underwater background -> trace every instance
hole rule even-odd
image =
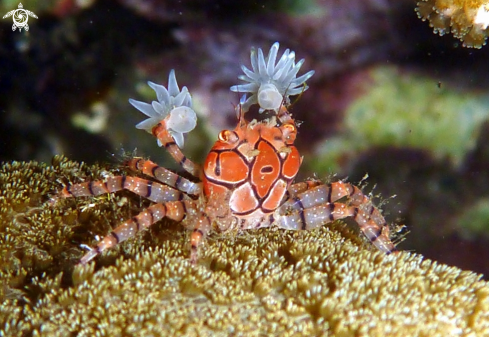
[[[449,17],[427,13],[424,2],[420,6],[419,15],[429,21],[419,20],[415,0],[307,1],[281,0],[259,1],[57,0],[43,1],[25,0],[22,5],[39,17],[29,19],[29,31],[12,31],[12,18],[0,20],[0,161],[35,161],[50,163],[54,155],[63,154],[71,160],[119,165],[123,152],[148,157],[166,167],[177,168],[163,149],[157,147],[153,137],[133,127],[143,118],[128,102],[129,97],[149,102],[155,95],[146,84],[148,80],[166,85],[167,73],[175,68],[180,85],[186,85],[192,94],[199,125],[187,138],[185,153],[197,162],[201,162],[221,129],[235,127],[234,107],[239,101],[239,95],[228,90],[240,73],[239,64],[248,64],[250,46],[267,49],[275,41],[280,41],[281,49],[289,48],[306,61],[301,72],[313,69],[317,73],[308,81],[309,89],[295,101],[291,109],[296,119],[302,121],[296,143],[305,160],[296,182],[313,176],[322,179],[346,178],[353,183],[360,182],[377,197],[388,221],[399,223],[399,249],[413,251],[442,263],[489,275],[489,49],[483,46],[485,36],[464,41],[464,34],[442,29]],[[0,1],[0,14],[18,7],[18,1]],[[427,2],[431,9],[439,2]],[[478,48],[467,48],[464,42]]]

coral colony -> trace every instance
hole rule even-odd
[[[489,3],[485,0],[425,0],[418,2],[416,10],[419,16],[423,21],[428,20],[435,33],[442,35],[451,32],[454,36],[462,41],[465,47],[469,47],[480,48],[486,44],[486,39],[489,33],[488,29],[489,23]]]
[[[231,235],[223,235],[216,240],[209,240],[200,260],[204,265],[193,269],[185,258],[188,253],[184,232],[175,224],[161,236],[143,235],[105,254],[100,263],[105,267],[97,271],[94,263],[73,269],[73,263],[79,259],[80,250],[75,247],[81,230],[103,231],[103,227],[127,215],[128,210],[140,206],[140,198],[129,198],[121,193],[98,197],[95,206],[91,198],[68,199],[53,206],[44,205],[40,196],[46,196],[58,186],[60,177],[75,181],[87,176],[101,176],[107,173],[106,168],[96,165],[90,166],[57,155],[51,164],[28,162],[6,163],[0,167],[0,181],[5,182],[0,193],[0,218],[3,224],[0,246],[2,253],[0,277],[3,285],[0,289],[0,336],[99,336],[175,336],[195,334],[210,336],[233,334],[247,336],[325,336],[354,335],[401,337],[422,335],[428,328],[431,335],[450,336],[454,334],[484,336],[489,332],[489,285],[477,274],[430,260],[418,254],[404,252],[397,257],[386,259],[366,248],[353,232],[339,222],[310,231],[285,231],[259,230],[236,238]]]

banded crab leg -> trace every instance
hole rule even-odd
[[[59,195],[64,198],[86,196],[97,196],[103,194],[115,192],[125,189],[150,200],[158,203],[151,206],[136,216],[124,222],[115,229],[108,235],[94,248],[89,248],[89,252],[84,255],[80,261],[81,264],[85,264],[105,250],[135,235],[137,231],[141,230],[150,226],[165,217],[179,221],[183,219],[186,215],[187,206],[186,203],[193,204],[189,200],[181,201],[185,196],[185,194],[169,186],[148,180],[136,177],[118,176],[109,177],[104,181],[93,181],[77,184],[65,186]],[[190,207],[195,207],[192,205],[187,205]]]
[[[162,202],[178,200],[183,200],[184,194],[172,187],[138,177],[122,176],[112,176],[114,177],[109,177],[105,180],[91,181],[83,183],[71,185],[67,185],[59,192],[60,196],[64,198],[86,196],[96,196],[108,193],[116,192],[125,189],[154,202]]]
[[[200,177],[201,169],[200,167],[185,156],[167,129],[166,122],[162,119],[152,130],[153,135],[158,139],[158,144],[164,146],[168,152],[174,159],[178,163],[189,173],[196,177]]]
[[[163,167],[159,166],[153,162],[149,160],[145,160],[141,158],[135,158],[125,162],[124,164],[134,171],[137,171],[156,179],[161,182],[165,184],[175,188],[185,193],[195,195],[199,195],[202,191],[202,183],[196,183],[189,180]]]
[[[291,185],[288,189],[286,193],[287,199],[295,198],[298,193],[304,192],[322,184],[322,182],[318,180],[307,180],[307,181],[296,183]],[[289,203],[289,207],[290,205],[290,201],[288,201]]]
[[[190,200],[182,200],[187,195],[172,187],[148,180],[136,177],[118,176],[109,177],[104,181],[93,181],[72,185],[66,185],[60,193],[61,197],[97,196],[102,194],[115,192],[125,189],[150,200],[158,203],[149,207],[137,215],[121,224],[101,240],[95,248],[89,248],[89,252],[82,257],[80,261],[81,264],[86,264],[102,252],[133,236],[139,231],[148,227],[165,217],[178,221],[183,220],[187,215],[187,211],[191,209],[196,209],[194,203]]]
[[[203,239],[207,236],[208,233],[211,229],[211,221],[209,217],[204,213],[198,220],[195,224],[195,226],[190,236],[191,251],[190,260],[192,265],[196,265],[198,257],[198,248]]]
[[[139,231],[149,227],[153,224],[165,217],[177,221],[183,220],[187,215],[187,210],[194,209],[195,205],[193,201],[187,200],[182,201],[171,201],[164,203],[159,203],[152,205],[137,215],[122,223],[100,241],[95,248],[90,248],[88,252],[81,258],[79,263],[83,265],[87,264],[91,260],[104,251],[134,236]]]
[[[207,202],[204,208],[200,210],[200,215],[193,219],[194,228],[190,236],[191,251],[190,260],[193,265],[196,265],[198,257],[198,249],[200,244],[205,238],[213,227],[213,219],[218,219],[217,224],[221,231],[231,228],[239,221],[231,213],[229,207],[223,207],[223,205],[229,205],[229,190],[228,193],[213,193],[207,198]]]
[[[340,181],[330,184],[316,186],[298,193],[285,202],[279,209],[279,217],[275,220],[280,228],[298,230],[311,229],[332,221],[348,217],[352,217],[357,223],[364,234],[378,249],[388,254],[396,252],[396,248],[389,238],[389,232],[388,225],[378,209],[374,206],[369,198],[357,187],[349,183]],[[347,199],[346,203],[336,202],[343,198]],[[303,190],[304,186],[292,188]]]

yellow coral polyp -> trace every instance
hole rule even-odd
[[[489,5],[487,0],[425,0],[418,2],[416,10],[419,16],[423,21],[428,19],[430,26],[434,28],[434,32],[443,35],[450,32],[457,38],[463,41],[463,46],[467,47],[480,48],[486,44],[486,39],[489,33],[488,27],[489,25]]]

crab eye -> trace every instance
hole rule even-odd
[[[283,134],[285,139],[287,143],[293,143],[295,140],[297,132],[297,129],[295,125],[290,123],[287,123],[282,126],[283,130]]]
[[[290,133],[296,133],[297,130],[295,125],[288,123],[287,123],[283,125],[284,129],[285,132]]]
[[[234,131],[224,130],[219,133],[218,137],[220,141],[225,142],[231,144],[237,142],[238,138],[238,137]]]

